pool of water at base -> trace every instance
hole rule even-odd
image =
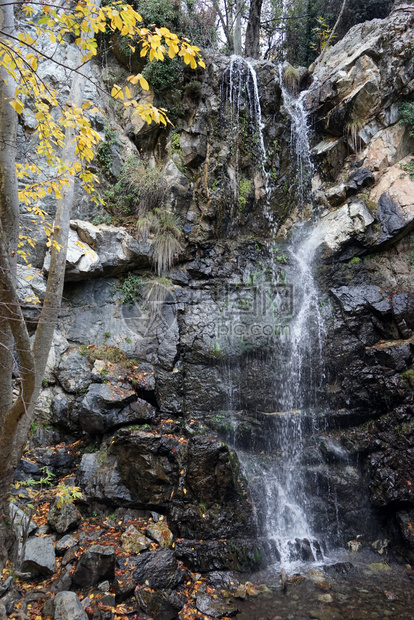
[[[237,620],[410,620],[414,620],[414,568],[407,565],[388,562],[380,555],[369,553],[350,554],[345,552],[331,563],[326,563],[322,566],[302,567],[300,573],[286,575],[286,590],[282,590],[280,570],[271,569],[258,573],[251,577],[251,583],[267,585],[267,590],[256,596],[237,601]]]

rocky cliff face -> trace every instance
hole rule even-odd
[[[119,179],[135,146],[151,148],[141,156],[162,169],[164,207],[181,216],[183,249],[167,280],[148,277],[154,256],[155,238],[139,236],[130,216],[123,226],[91,223],[92,207],[80,195],[72,226],[63,307],[27,458],[22,461],[18,476],[37,475],[45,464],[61,475],[69,472],[71,464],[45,447],[53,443],[82,441],[76,478],[89,505],[149,511],[166,516],[174,536],[182,539],[174,554],[197,570],[257,567],[277,556],[277,550],[261,538],[264,525],[250,498],[258,495],[260,484],[248,487],[235,453],[223,441],[256,454],[273,452],[269,440],[279,410],[273,387],[280,376],[283,357],[275,364],[275,341],[255,331],[257,315],[249,311],[266,280],[276,286],[279,316],[290,316],[289,280],[292,270],[286,250],[294,227],[316,217],[306,205],[300,212],[296,157],[291,150],[291,118],[282,96],[279,69],[269,62],[248,63],[220,56],[210,58],[206,72],[184,97],[185,116],[173,132],[133,125],[130,118],[111,120],[117,139],[106,142],[113,184]],[[360,533],[366,546],[382,536],[413,550],[411,521],[414,517],[413,466],[414,304],[413,269],[414,182],[402,166],[409,161],[413,142],[399,118],[398,105],[414,91],[412,36],[414,10],[402,5],[388,18],[355,26],[302,81],[311,84],[306,96],[314,123],[312,152],[316,170],[312,184],[319,211],[313,234],[320,251],[315,265],[327,331],[323,352],[326,379],[317,394],[324,422],[308,447],[305,466],[308,485],[313,485],[313,511],[316,528],[331,530],[331,542],[342,545]],[[39,244],[33,266],[36,279],[26,282],[27,267],[20,266],[22,299],[43,293],[44,248]],[[132,274],[141,277],[141,289],[123,304]],[[36,310],[27,307],[28,320],[37,321]],[[270,251],[268,242],[277,234],[277,250]]]

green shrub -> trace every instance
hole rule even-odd
[[[157,94],[162,94],[166,92],[179,91],[179,86],[182,82],[184,77],[184,66],[182,60],[176,57],[172,59],[165,57],[163,61],[157,61],[149,62],[145,67],[142,72],[143,75],[151,85],[151,89]]]
[[[297,70],[293,66],[289,65],[283,72],[283,81],[284,85],[289,92],[295,94],[298,92],[299,84],[299,74]]]
[[[411,159],[410,161],[402,165],[401,166],[401,167],[404,171],[408,173],[411,180],[414,180],[414,159]]]
[[[107,214],[100,213],[95,216],[96,217],[92,220],[92,224],[97,226],[101,224],[111,225],[112,221],[112,219],[111,215]]]
[[[410,136],[414,137],[414,103],[404,102],[399,106],[399,110],[402,123],[407,126],[409,130]]]
[[[127,303],[132,306],[136,301],[142,297],[142,280],[139,276],[131,274],[121,282],[114,290],[121,293],[120,301],[123,305]]]
[[[241,212],[247,203],[247,200],[251,192],[252,184],[251,180],[245,178],[241,178],[239,185],[239,190],[238,203],[239,209]]]

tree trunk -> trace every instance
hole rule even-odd
[[[7,73],[4,68],[0,68],[0,250],[3,260],[2,265],[5,272],[7,282],[0,276],[0,299],[7,295],[16,280],[16,266],[19,218],[19,207],[15,169],[15,152],[17,125],[17,115],[8,100],[14,97],[15,91],[15,82]],[[0,303],[0,427],[2,427],[7,413],[12,408],[12,376],[14,340],[5,308]],[[8,498],[9,485],[2,486],[0,478],[0,575],[6,559],[11,556],[15,540],[8,522],[9,515]],[[8,34],[14,34],[14,16],[13,5],[8,4],[8,0],[0,0],[0,27],[4,34],[0,35],[0,40],[6,39]]]
[[[0,304],[4,318],[10,329],[15,341],[22,369],[20,379],[20,393],[18,398],[3,416],[0,431],[0,569],[12,552],[11,533],[8,524],[8,496],[15,468],[21,457],[27,440],[27,434],[40,390],[60,308],[63,289],[71,211],[74,197],[74,177],[69,175],[69,185],[62,190],[62,198],[57,201],[53,239],[57,242],[60,251],[52,244],[50,267],[45,297],[37,328],[32,352],[25,322],[18,301],[13,270],[10,265],[9,252],[3,227],[0,227]],[[69,97],[69,103],[80,107],[89,67],[87,62],[82,73],[75,73]],[[75,160],[74,128],[66,128],[62,158],[63,164],[68,165]],[[17,186],[16,173],[14,159],[6,159],[9,165],[8,174]],[[16,149],[15,134],[8,137],[11,150]],[[18,243],[18,220],[13,230]],[[81,65],[82,52],[79,52],[79,61],[75,66]],[[13,397],[10,383],[9,403]],[[5,194],[5,199],[9,200],[10,196]],[[14,138],[14,143],[10,143],[10,138]],[[5,178],[4,169],[1,177]]]
[[[236,5],[236,11],[234,29],[234,53],[240,56],[242,53],[242,37],[241,26],[243,6],[244,4],[243,0],[237,0]]]
[[[245,50],[245,56],[257,59],[260,57],[260,23],[262,6],[263,0],[251,0],[250,5],[248,22],[246,31]]]
[[[347,3],[347,0],[343,0],[341,8],[338,17],[336,21],[329,37],[322,52],[318,58],[316,60],[317,64],[318,63],[322,62],[326,52],[339,24],[343,14],[345,7]]]
[[[224,14],[218,1],[219,0],[212,0],[213,5],[218,17],[226,38],[228,49],[228,51],[231,55],[234,51],[234,42],[232,30],[232,13],[231,6],[226,1],[224,4],[225,10]]]
[[[0,220],[3,226],[3,241],[6,247],[7,265],[10,270],[11,275],[15,280],[19,221],[19,207],[16,175],[15,170],[15,150],[17,127],[17,114],[8,101],[15,96],[15,83],[11,76],[7,74],[4,68],[0,68]],[[0,308],[0,425],[6,413],[12,405],[12,395],[13,339],[8,321]],[[0,40],[6,39],[8,34],[14,34],[14,20],[13,5],[7,4],[9,0],[0,0],[0,27],[4,34],[0,35]]]

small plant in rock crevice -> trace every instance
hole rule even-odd
[[[399,107],[400,118],[400,122],[404,124],[409,130],[410,137],[414,137],[414,102],[402,102]]]
[[[112,147],[117,144],[116,135],[116,130],[107,125],[105,127],[105,139],[99,146],[97,152],[96,158],[102,169],[107,177],[111,177],[111,168],[112,164],[111,157]]]
[[[144,239],[152,238],[152,259],[159,275],[165,270],[170,270],[178,254],[183,250],[181,221],[179,217],[173,212],[163,208],[156,208],[138,220],[137,226],[140,236]]]
[[[104,193],[105,206],[111,216],[118,217],[123,217],[131,215],[137,215],[142,216],[149,211],[162,205],[165,197],[166,187],[163,171],[160,167],[151,167],[147,162],[139,160],[137,156],[131,156],[126,160],[116,184]]]
[[[402,102],[399,107],[400,118],[400,122],[408,128],[410,137],[414,137],[414,102]],[[414,180],[414,159],[411,159],[410,161],[400,166],[404,171],[408,173],[411,180]]]
[[[289,65],[283,72],[283,82],[285,87],[289,92],[293,94],[297,94],[299,87],[299,83],[300,79],[299,72],[293,66]]]
[[[115,288],[115,292],[119,292],[121,294],[120,299],[120,304],[126,304],[133,305],[137,301],[142,298],[142,279],[139,275],[130,274]]]
[[[245,178],[241,178],[239,185],[239,189],[238,200],[239,211],[242,212],[247,203],[247,200],[251,192],[252,184],[251,180]]]

